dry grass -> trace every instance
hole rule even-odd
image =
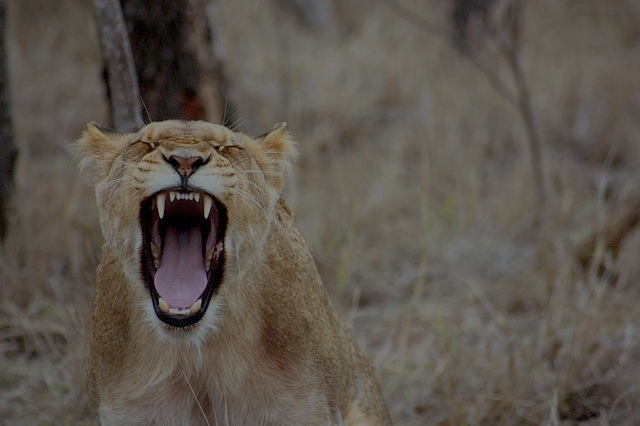
[[[303,155],[287,193],[334,300],[375,365],[395,424],[565,424],[632,425],[640,421],[640,296],[639,231],[629,236],[617,260],[601,255],[617,276],[613,280],[579,268],[571,255],[578,239],[599,227],[610,213],[638,192],[640,154],[640,7],[633,1],[559,0],[530,1],[526,16],[523,59],[545,145],[545,169],[552,197],[541,227],[532,226],[536,211],[522,126],[517,115],[467,61],[445,43],[398,18],[384,2],[335,2],[337,15],[324,28],[304,30],[272,2],[218,0],[218,32],[241,129],[258,135],[284,119],[296,133]],[[105,121],[105,107],[99,77],[99,49],[87,0],[13,0],[9,2],[10,55],[16,135],[21,151],[11,232],[0,254],[0,424],[94,424],[83,390],[82,349],[88,320],[92,278],[101,240],[88,176],[79,176],[68,147],[87,120]],[[405,1],[414,11],[436,22],[444,22],[446,1]]]

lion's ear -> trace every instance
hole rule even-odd
[[[76,143],[76,147],[75,154],[80,160],[81,169],[91,164],[95,167],[96,171],[101,175],[107,172],[114,161],[127,144],[127,138],[122,134],[102,128],[96,122],[89,122],[86,129]]]
[[[284,185],[286,175],[290,173],[294,162],[298,154],[296,144],[293,139],[291,133],[286,130],[287,123],[283,122],[276,125],[272,131],[258,139],[256,158],[262,169],[268,182],[278,191],[281,191]]]

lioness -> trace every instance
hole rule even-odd
[[[149,124],[136,133],[120,134],[102,129],[91,122],[77,144],[82,162],[94,165],[96,178],[95,191],[105,241],[97,274],[85,368],[88,397],[103,424],[230,425],[391,424],[372,370],[332,308],[308,248],[281,196],[285,175],[297,150],[283,123],[261,138],[253,138],[207,122],[166,121]]]

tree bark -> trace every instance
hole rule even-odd
[[[213,33],[208,21],[207,6],[213,2],[205,0],[159,0],[152,2],[141,0],[121,0],[140,84],[141,93],[148,119],[155,121],[170,119],[199,119],[222,123],[225,117],[226,97],[222,68],[213,48]]]
[[[207,3],[213,7],[213,0],[187,0],[187,50],[191,51],[196,61],[199,72],[198,85],[198,96],[204,108],[204,119],[216,123],[230,124],[225,122],[228,108],[227,97],[227,89],[222,64],[215,50],[214,39],[215,35],[211,26],[211,17],[207,10]],[[191,117],[183,117],[188,119]]]
[[[13,140],[13,134],[10,104],[9,82],[8,77],[6,54],[5,19],[6,1],[0,0],[0,240],[2,240],[6,234],[8,225],[7,221],[13,184],[14,173],[17,150]]]
[[[141,121],[141,103],[139,97],[138,81],[136,75],[133,57],[119,0],[93,0],[101,39],[103,58],[107,76],[113,128],[120,132],[129,132],[134,130]]]

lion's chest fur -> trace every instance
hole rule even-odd
[[[130,380],[115,387],[118,391],[105,396],[100,405],[100,416],[104,424],[211,425],[241,424],[262,425],[298,425],[325,419],[324,423],[331,423],[328,412],[319,407],[326,407],[326,400],[309,386],[302,385],[299,381],[294,383],[284,376],[278,377],[276,369],[256,369],[253,374],[244,367],[234,368],[234,364],[227,364],[225,369],[215,365],[194,375],[176,364],[172,372],[145,373],[151,380]],[[126,377],[142,378],[138,371],[131,371]],[[139,365],[139,371],[149,370],[149,366]],[[246,360],[236,359],[241,365]],[[264,371],[272,371],[267,375]]]
[[[314,396],[279,395],[268,403],[257,403],[255,395],[250,399],[240,396],[221,395],[215,392],[207,392],[194,395],[186,383],[173,382],[159,385],[153,388],[139,398],[134,398],[102,404],[99,413],[104,424],[187,425],[227,425],[242,424],[253,425],[284,424],[297,425],[304,424],[312,419],[320,419],[325,417],[312,408],[316,405],[310,401]]]

